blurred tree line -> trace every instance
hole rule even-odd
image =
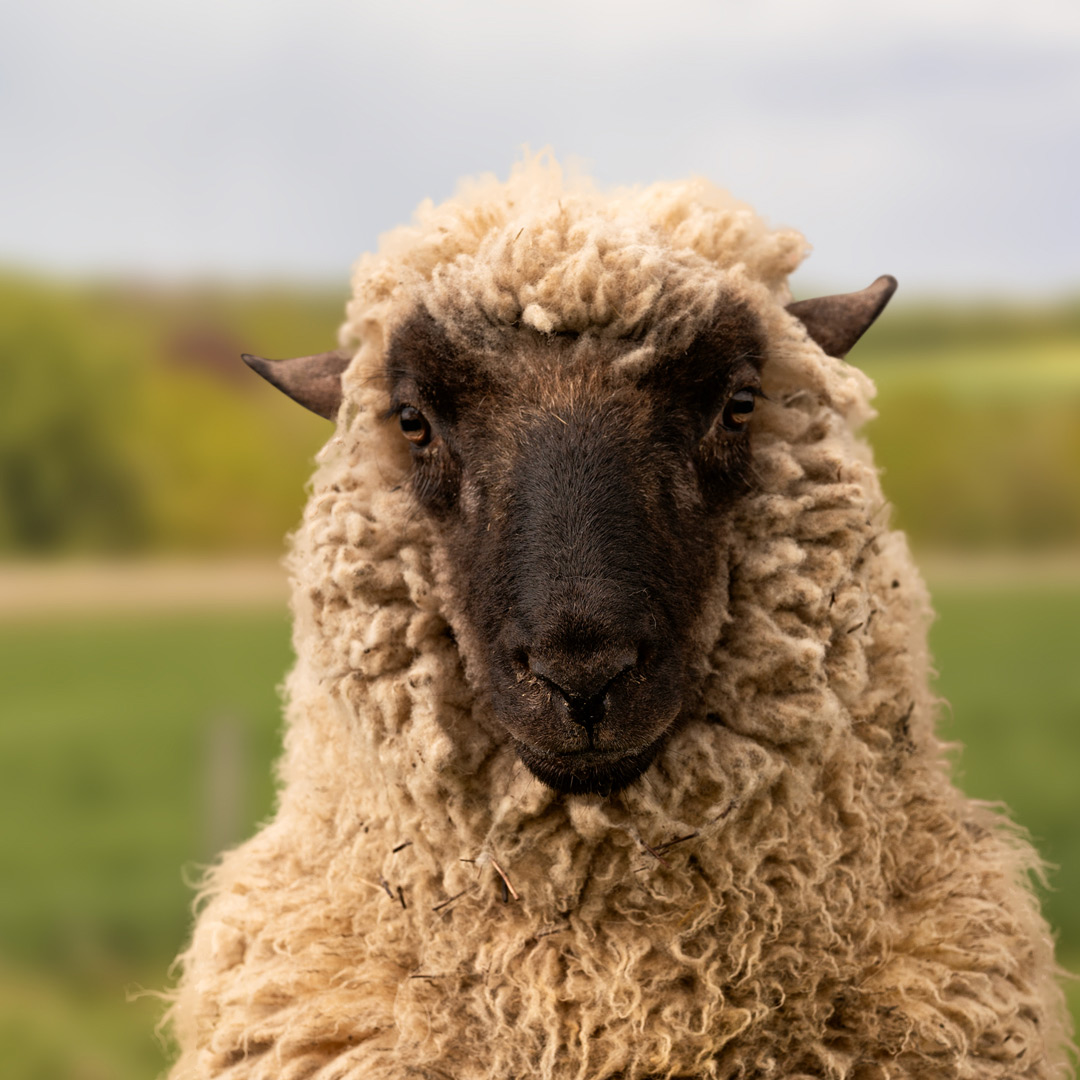
[[[345,294],[331,290],[183,288],[67,284],[8,273],[0,276],[0,554],[275,551],[298,519],[313,455],[330,433],[329,425],[292,404],[249,373],[238,358],[243,350],[277,358],[333,348]],[[869,428],[898,524],[922,547],[1042,547],[1071,545],[1080,540],[1080,303],[1036,309],[1004,306],[930,307],[895,306],[856,349],[851,359],[876,378],[880,416]]]
[[[243,350],[281,357],[333,348],[345,295],[277,289],[242,291],[68,285],[0,274],[0,552],[7,554],[115,554],[151,551],[212,551],[279,550],[285,532],[296,526],[313,455],[331,431],[328,423],[293,405],[252,375],[238,358]]]

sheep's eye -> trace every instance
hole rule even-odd
[[[402,432],[407,439],[416,446],[424,446],[430,441],[431,433],[430,426],[427,420],[419,410],[412,406],[406,405],[399,411],[399,421]]]
[[[733,394],[724,407],[721,419],[722,426],[729,431],[739,430],[747,424],[753,412],[755,403],[755,393],[749,389],[742,389]]]

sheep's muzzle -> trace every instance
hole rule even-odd
[[[466,599],[460,616],[472,626],[468,636],[481,639],[472,670],[482,669],[492,707],[523,763],[543,782],[560,791],[610,793],[633,781],[650,765],[683,711],[692,628],[699,611],[700,586],[708,579],[714,562],[698,488],[679,477],[679,457],[654,447],[643,452],[641,441],[626,431],[630,420],[611,407],[590,409],[579,406],[559,416],[534,419],[500,466],[501,487],[488,489],[488,510],[463,523],[450,557]]]
[[[569,792],[615,792],[637,778],[652,762],[683,708],[683,665],[672,646],[653,635],[634,633],[648,620],[625,609],[627,593],[618,596],[608,583],[577,583],[570,599],[555,600],[543,606],[539,629],[526,639],[514,621],[500,635],[493,650],[493,701],[499,718],[510,734],[515,751],[534,775],[554,789]],[[604,611],[608,619],[589,621],[589,609]]]

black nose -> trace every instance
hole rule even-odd
[[[638,665],[641,650],[636,647],[606,648],[599,652],[584,656],[569,655],[560,657],[534,652],[528,654],[528,667],[531,672],[564,698],[567,704],[569,716],[577,724],[589,731],[603,716],[607,691],[620,676]]]

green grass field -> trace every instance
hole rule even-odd
[[[289,664],[288,628],[283,613],[255,612],[0,624],[0,684],[4,689],[4,718],[0,732],[0,1051],[4,1076],[29,1080],[145,1080],[164,1069],[165,1054],[151,1032],[161,1006],[149,998],[127,1003],[131,990],[165,986],[169,962],[185,937],[191,893],[184,881],[220,844],[243,836],[272,809],[270,766],[278,745],[279,704],[275,688]],[[1075,777],[1080,755],[1080,584],[1060,588],[999,585],[988,591],[942,587],[935,590],[940,617],[933,638],[942,692],[953,705],[943,727],[947,735],[968,744],[958,774],[971,794],[1008,803],[1057,869],[1046,902],[1067,965],[1080,969],[1080,790]],[[236,784],[222,791],[222,770],[235,772]]]

